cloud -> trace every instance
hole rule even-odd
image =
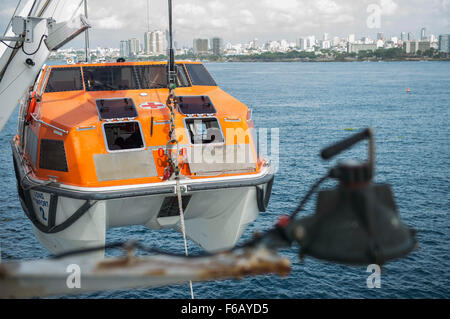
[[[300,1],[296,0],[264,0],[263,2],[263,6],[268,9],[271,10],[290,12],[299,8],[299,5]]]
[[[243,23],[247,25],[254,25],[256,24],[256,20],[254,14],[249,10],[245,9],[240,11],[241,18]]]
[[[301,36],[313,35],[320,36],[325,32],[333,36],[344,36],[355,32],[358,36],[373,35],[380,32],[396,34],[402,31],[418,32],[425,25],[431,34],[448,33],[450,0],[282,0],[174,0],[174,29],[177,42],[190,46],[194,37],[208,38],[216,36],[222,37],[225,41],[240,42],[248,41],[256,37],[261,41],[286,38],[292,41]],[[147,0],[136,0],[132,1],[118,0],[98,1],[89,1],[89,19],[93,26],[91,33],[92,45],[118,46],[120,40],[136,37],[143,40],[143,33],[148,30],[147,9]],[[167,29],[167,0],[150,0],[150,29]],[[382,11],[381,30],[368,29],[366,25],[368,14],[366,10],[369,4],[378,4]],[[0,28],[5,28],[18,0],[0,0],[2,4],[0,11]]]
[[[126,24],[125,22],[120,20],[121,19],[116,16],[111,16],[107,17],[104,17],[98,20],[94,20],[93,23],[93,27],[96,28],[107,30],[117,30],[123,28]]]
[[[319,11],[320,12],[327,14],[334,14],[340,11],[340,7],[334,1],[330,0],[318,0],[315,4]]]
[[[392,0],[380,0],[381,10],[382,8],[382,14],[387,15],[391,15],[395,14],[396,10],[397,10],[398,4],[396,3]]]
[[[184,3],[186,4],[178,4],[174,6],[175,15],[180,16],[189,16],[193,19],[194,17],[198,17],[205,16],[207,12],[205,7],[203,6],[198,5],[189,3]]]
[[[349,23],[355,21],[355,18],[351,15],[347,14],[338,15],[338,16],[332,20],[332,23],[340,24],[345,23]]]

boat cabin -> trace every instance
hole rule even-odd
[[[167,62],[124,62],[118,63],[84,64],[45,66],[29,95],[29,99],[22,104],[18,136],[24,155],[35,178],[81,187],[100,187],[161,182],[168,159],[165,153],[170,131],[170,113],[166,103],[168,97],[167,80]],[[252,137],[253,124],[248,107],[220,89],[204,65],[198,62],[177,62],[176,94],[178,103],[175,112],[175,130],[179,145],[171,147],[170,155],[177,158],[182,175],[188,178],[203,178],[241,174],[257,174],[261,166]]]

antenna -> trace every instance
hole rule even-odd
[[[176,85],[176,74],[175,61],[173,45],[173,41],[172,22],[172,0],[168,0],[169,10],[169,49],[168,56],[169,54],[168,69],[168,85],[170,90],[174,89]]]
[[[150,6],[150,0],[147,0],[147,25],[148,23],[147,27],[148,27],[147,31],[150,32],[150,12],[149,14]]]
[[[89,40],[89,33],[88,29],[86,29],[85,34],[85,50],[86,62],[90,63],[91,61],[90,55]],[[84,6],[85,16],[87,20],[88,18],[88,5],[87,0],[84,0]]]

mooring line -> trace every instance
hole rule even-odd
[[[190,255],[188,253],[187,244],[186,233],[184,219],[184,215],[182,202],[181,189],[178,176],[176,178],[176,190],[178,199],[178,203],[180,216],[182,233],[184,242],[185,254],[186,256]],[[192,281],[189,281],[190,290],[192,299],[195,299],[193,290]]]

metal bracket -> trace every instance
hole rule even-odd
[[[189,193],[188,192],[188,186],[186,185],[180,185],[180,190],[182,195],[185,194]],[[174,194],[177,194],[177,188],[178,187],[174,186]]]
[[[25,17],[16,16],[12,18],[11,24],[11,28],[16,37],[0,37],[0,40],[7,41],[23,42],[28,43],[33,43],[34,39],[34,34],[33,32],[37,24],[43,20],[47,20],[48,27],[49,26],[56,21],[50,18]]]

